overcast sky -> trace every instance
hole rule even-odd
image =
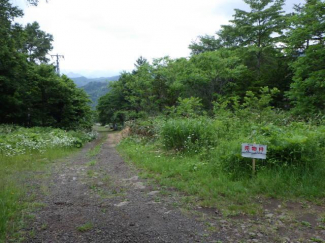
[[[246,9],[245,3],[241,0],[55,0],[41,1],[37,7],[27,6],[24,0],[12,0],[13,3],[23,8],[25,15],[19,22],[25,24],[37,21],[40,25],[42,30],[54,36],[54,48],[51,54],[63,54],[66,58],[60,62],[60,67],[63,72],[74,72],[89,77],[111,76],[118,75],[122,70],[131,71],[136,60],[140,55],[150,60],[168,55],[173,58],[190,56],[188,46],[198,35],[213,34],[219,29],[221,24],[226,24],[232,17],[234,8]],[[294,3],[300,3],[304,0],[287,0],[285,10],[290,11]]]

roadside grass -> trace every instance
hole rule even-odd
[[[93,228],[93,224],[90,222],[88,222],[82,225],[77,227],[77,230],[80,232],[85,232],[91,230]]]
[[[96,160],[92,160],[90,161],[85,165],[90,166],[95,166],[97,162]]]
[[[35,152],[31,152],[27,154],[18,155],[11,157],[0,155],[0,241],[12,241],[17,242],[22,237],[19,233],[19,231],[24,225],[29,215],[28,211],[36,207],[37,203],[35,204],[33,195],[28,195],[32,188],[27,182],[35,176],[35,171],[46,176],[46,172],[50,163],[57,159],[65,157],[79,150],[75,148],[53,148],[41,153]]]
[[[87,155],[90,157],[92,157],[98,155],[98,154],[100,151],[102,144],[102,143],[99,144],[95,146],[95,147],[88,151]]]
[[[246,213],[255,214],[259,207],[253,203],[248,196],[248,192],[243,183],[229,181],[226,176],[222,175],[216,177],[211,174],[211,170],[207,167],[203,167],[195,170],[194,166],[200,159],[198,155],[188,157],[175,154],[168,154],[161,151],[153,144],[142,145],[134,142],[130,139],[126,139],[119,144],[118,149],[124,158],[136,164],[139,168],[144,169],[151,173],[146,175],[155,179],[163,186],[172,187],[184,192],[189,195],[193,195],[197,196],[196,201],[200,206],[207,207],[222,207],[223,213],[227,215],[234,215],[239,211]]]
[[[94,147],[88,151],[87,156],[89,157],[93,157],[97,155],[98,155],[101,150],[101,148],[106,139],[106,136],[103,135],[100,140],[98,144]]]
[[[87,173],[88,177],[90,177],[90,178],[94,176],[95,175],[95,171],[93,170],[88,170]]]
[[[285,168],[277,169],[260,169],[255,177],[247,176],[234,180],[225,172],[216,169],[213,159],[206,159],[200,154],[190,154],[190,155],[163,150],[159,142],[142,142],[132,137],[123,140],[118,146],[118,150],[126,160],[131,161],[138,167],[146,171],[145,176],[156,179],[161,185],[175,188],[191,196],[197,197],[193,202],[201,206],[206,207],[218,208],[226,216],[234,216],[240,214],[246,214],[253,215],[260,214],[262,210],[259,200],[266,197],[287,199],[294,200],[313,200],[311,201],[323,200],[325,191],[325,186],[321,178],[322,172],[315,171],[302,177],[299,171],[289,170]]]

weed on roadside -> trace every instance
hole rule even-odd
[[[96,160],[92,160],[85,165],[89,166],[95,166],[97,162]]]
[[[93,228],[93,224],[90,222],[88,222],[82,225],[77,227],[76,229],[80,232],[85,232],[91,230]]]

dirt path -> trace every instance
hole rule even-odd
[[[31,237],[25,242],[154,242],[224,242],[222,236],[217,233],[208,234],[205,223],[195,220],[192,216],[186,215],[177,207],[178,199],[167,195],[162,195],[160,189],[146,181],[138,178],[137,171],[126,164],[117,153],[114,146],[118,139],[118,134],[102,134],[102,139],[98,139],[84,147],[80,153],[64,162],[55,164],[50,175],[39,201],[45,205],[37,212],[33,225],[28,230],[32,232]],[[95,148],[102,143],[100,151],[96,155]]]

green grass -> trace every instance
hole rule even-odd
[[[95,174],[96,173],[92,170],[88,170],[87,173],[88,177],[93,177]]]
[[[279,169],[260,169],[254,178],[250,176],[242,177],[234,179],[225,171],[220,170],[216,167],[218,163],[212,158],[206,158],[203,153],[197,154],[189,154],[179,153],[163,150],[159,142],[149,143],[140,141],[146,141],[136,138],[124,139],[117,148],[126,159],[136,164],[139,168],[143,169],[148,173],[144,173],[147,178],[154,178],[162,185],[172,187],[184,192],[190,196],[192,195],[196,197],[195,201],[202,206],[212,207],[216,207],[222,211],[224,215],[236,215],[240,213],[253,215],[261,213],[261,208],[256,202],[256,197],[270,197],[292,199],[304,199],[313,200],[325,197],[325,184],[319,179],[322,175],[321,171],[317,172],[307,173],[301,177],[301,171],[283,168]]]
[[[305,221],[301,221],[301,225],[306,227],[311,228],[311,224],[309,222]]]
[[[103,135],[100,140],[98,144],[93,148],[88,151],[87,156],[89,157],[93,157],[99,154],[100,151],[103,144],[106,140],[107,137],[104,135]]]
[[[240,182],[231,182],[226,176],[221,174],[216,176],[210,173],[212,169],[200,161],[199,156],[184,156],[173,154],[167,154],[159,151],[155,145],[147,145],[145,146],[130,140],[125,140],[117,147],[124,157],[134,162],[137,166],[150,172],[147,176],[156,179],[162,185],[176,188],[188,194],[197,196],[200,200],[199,202],[201,206],[215,207],[216,205],[221,206],[220,203],[224,203],[224,213],[228,215],[234,214],[240,210],[245,213],[258,211],[258,207],[252,203],[248,196],[248,191],[244,184]],[[194,165],[198,165],[196,170]],[[235,209],[233,205],[238,205]],[[228,204],[231,200],[231,205]]]
[[[85,165],[90,166],[95,166],[97,162],[96,160],[92,160],[90,161]]]
[[[34,189],[29,186],[28,181],[34,177],[35,173],[40,174],[47,175],[46,171],[49,167],[51,163],[58,159],[69,155],[79,149],[71,148],[67,149],[59,148],[54,149],[50,149],[41,154],[36,152],[12,157],[7,157],[0,155],[0,242],[11,239],[11,237],[21,237],[17,233],[24,225],[26,223],[24,219],[29,218],[26,216],[28,210],[35,208],[34,196],[27,196],[27,193]]]
[[[320,216],[319,221],[324,224],[325,224],[325,213],[322,213]]]
[[[85,232],[91,230],[93,228],[93,224],[90,222],[88,222],[82,225],[77,227],[77,230],[80,232]]]
[[[94,130],[98,132],[109,132],[113,130],[108,127],[101,126],[95,125],[93,127],[93,131]]]
[[[99,144],[95,146],[95,147],[88,151],[87,155],[90,157],[93,157],[99,154],[102,144],[102,143]]]

